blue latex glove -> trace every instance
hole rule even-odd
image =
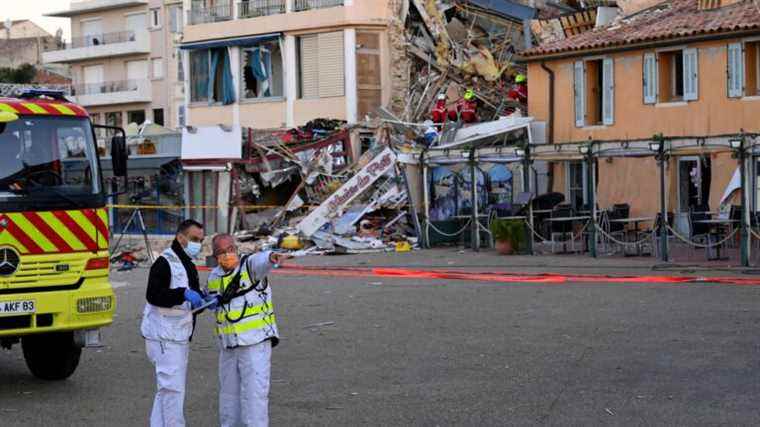
[[[214,294],[214,295],[208,294],[210,295],[206,295],[202,298],[204,299],[204,303],[207,303],[212,301],[215,302],[211,305],[206,308],[213,311],[217,309],[219,304],[219,300],[218,296]]]
[[[185,301],[186,300],[190,302],[193,309],[200,307],[203,303],[203,299],[199,293],[194,290],[187,288],[184,292]]]

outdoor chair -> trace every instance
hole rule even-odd
[[[624,241],[626,237],[626,230],[625,223],[612,221],[619,219],[624,219],[629,217],[630,208],[630,204],[614,204],[608,214],[609,226],[609,230],[608,232],[611,236],[620,241]],[[624,252],[624,248],[621,248]]]
[[[710,243],[710,225],[698,223],[702,220],[707,220],[711,218],[711,214],[708,212],[708,208],[705,206],[699,206],[690,208],[688,217],[689,223],[690,240],[698,244],[706,245]],[[711,248],[705,247],[705,253],[707,258],[710,258],[710,252]]]
[[[549,226],[550,230],[550,237],[552,253],[556,253],[555,249],[557,244],[563,244],[563,252],[567,252],[567,242],[570,241],[571,251],[574,251],[573,226],[572,221],[551,221]],[[574,216],[574,212],[571,206],[566,204],[560,204],[555,207],[551,214],[551,218],[557,218],[570,217]]]

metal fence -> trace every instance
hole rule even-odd
[[[242,19],[280,14],[284,14],[286,11],[286,0],[251,0],[249,1],[245,1],[238,3],[238,18]]]
[[[138,90],[140,80],[123,80],[121,81],[116,81],[93,83],[89,83],[74,85],[72,87],[72,95],[87,95],[134,91]]]
[[[232,10],[232,2],[228,3],[205,7],[200,6],[191,8],[188,12],[188,21],[190,25],[219,22],[231,20],[233,19]]]
[[[344,0],[294,0],[293,7],[293,11],[304,11],[308,10],[325,8],[343,6],[344,4]]]
[[[103,45],[122,43],[131,42],[136,40],[136,36],[134,31],[121,31],[119,32],[115,32],[91,35],[73,38],[71,42],[66,45],[66,49],[80,48],[85,47]]]

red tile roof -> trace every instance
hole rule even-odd
[[[630,44],[659,41],[670,39],[679,39],[711,33],[727,33],[752,30],[756,30],[760,33],[760,2],[745,0],[732,5],[710,10],[699,10],[697,0],[674,0],[664,2],[653,7],[613,22],[609,25],[564,39],[549,43],[525,51],[521,54],[529,59],[535,57],[573,51],[613,48]]]

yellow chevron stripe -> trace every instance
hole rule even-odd
[[[0,103],[0,111],[15,113],[18,113],[18,111],[13,107],[9,105],[4,103]]]
[[[50,114],[44,108],[38,105],[31,103],[22,103],[22,105],[32,111],[33,113],[38,114]]]
[[[97,214],[106,226],[108,229],[109,225],[109,222],[108,211],[104,208],[96,210]]]
[[[54,230],[58,233],[61,238],[74,250],[80,251],[87,249],[85,245],[63,224],[50,212],[38,212],[39,216]]]
[[[97,231],[95,227],[85,216],[82,211],[78,210],[72,210],[67,212],[74,222],[76,222],[87,234],[93,241],[97,242],[96,235]]]
[[[28,252],[28,249],[24,246],[14,237],[8,231],[0,232],[0,244],[4,245],[8,245],[15,248],[17,250],[22,253]]]
[[[103,222],[106,228],[106,230],[110,230],[108,219],[108,213],[106,209],[97,209],[96,211],[97,215]],[[98,242],[99,248],[108,248],[108,241],[109,235],[99,235],[99,239]]]
[[[32,240],[41,248],[46,252],[53,252],[57,251],[57,247],[52,243],[30,222],[20,213],[11,213],[7,216]]]
[[[64,105],[56,104],[49,104],[47,105],[59,111],[61,114],[66,115],[75,115],[76,113],[68,107]]]

